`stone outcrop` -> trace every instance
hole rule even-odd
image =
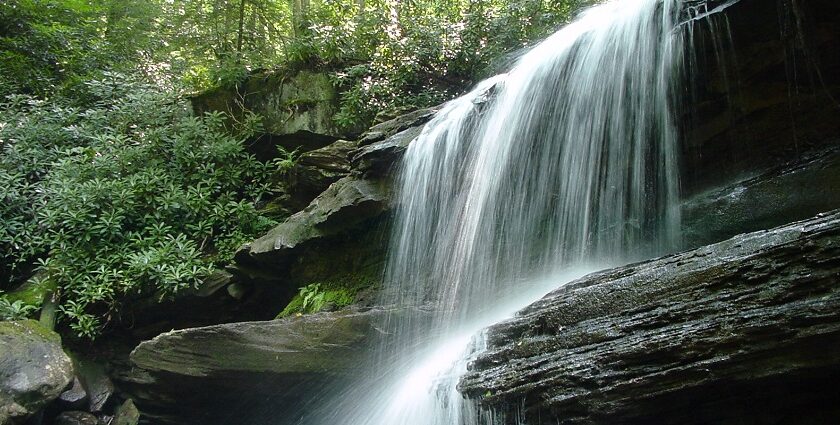
[[[242,83],[235,87],[219,88],[196,96],[191,99],[196,114],[217,111],[229,113],[237,120],[241,120],[246,112],[254,112],[261,117],[265,134],[248,143],[248,149],[262,160],[276,158],[278,145],[288,151],[298,150],[302,152],[319,149],[341,138],[353,134],[355,130],[338,128],[332,119],[337,111],[338,95],[327,74],[312,71],[284,72],[277,71],[252,74]]]
[[[304,209],[273,229],[266,235],[244,247],[237,253],[237,263],[242,266],[258,263],[264,265],[272,264],[275,269],[285,267],[290,256],[307,244],[344,231],[381,214],[387,206],[389,201],[388,188],[383,182],[362,179],[350,176],[342,179],[333,184]]]
[[[518,313],[515,318],[488,329],[488,349],[475,360],[459,386],[464,393],[477,398],[483,406],[523,415],[530,420],[566,424],[637,424],[660,423],[703,424],[740,424],[748,417],[752,423],[828,423],[840,414],[840,396],[835,388],[840,372],[840,211],[778,228],[739,236],[718,244],[586,276],[557,290]]]
[[[262,211],[273,216],[289,216],[303,209],[331,185],[343,177],[350,175],[352,170],[349,156],[358,148],[358,141],[339,140],[327,146],[301,154],[294,162],[293,166],[281,173],[276,190],[280,194]]]
[[[427,122],[431,120],[441,107],[437,106],[434,107],[420,109],[395,118],[376,125],[371,128],[360,137],[359,144],[365,146],[377,142],[382,141],[404,131],[408,130],[412,128],[421,127]]]
[[[300,316],[265,322],[234,323],[165,333],[138,346],[130,356],[135,368],[129,375],[122,377],[122,384],[136,396],[135,400],[143,415],[160,423],[185,424],[228,424],[232,418],[255,420],[265,410],[272,423],[294,423],[295,416],[319,390],[336,386],[342,378],[356,374],[364,360],[364,347],[385,335],[375,328],[388,311],[377,308],[364,310],[349,310]],[[393,314],[416,314],[411,311]]]
[[[0,424],[21,424],[29,417],[38,412],[54,400],[67,389],[73,379],[73,366],[71,360],[62,350],[60,337],[55,333],[40,326],[37,322],[30,320],[0,322]]]

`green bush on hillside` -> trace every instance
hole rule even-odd
[[[86,91],[92,96],[90,106],[80,107],[58,99],[47,101],[25,96],[10,96],[0,108],[5,114],[0,122],[0,199],[0,257],[4,265],[1,284],[9,289],[31,273],[32,264],[38,261],[38,278],[54,282],[60,293],[62,318],[80,336],[93,338],[119,314],[121,304],[139,296],[165,298],[198,285],[214,267],[229,262],[238,246],[275,224],[257,213],[255,205],[268,193],[273,164],[262,163],[244,151],[243,140],[259,130],[256,116],[240,122],[234,136],[225,126],[225,117],[218,113],[192,117],[186,103],[151,86],[114,74],[105,74],[110,78],[86,83]]]

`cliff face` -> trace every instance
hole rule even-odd
[[[721,243],[667,257],[589,275],[558,290],[518,313],[517,317],[488,329],[489,347],[471,366],[459,387],[465,394],[478,398],[483,406],[521,415],[538,424],[538,420],[570,424],[638,424],[661,423],[703,424],[780,423],[821,423],[840,414],[840,396],[833,384],[840,373],[840,211],[775,229],[742,235]]]
[[[720,10],[706,19],[696,21],[692,35],[688,40],[691,53],[685,62],[693,82],[683,93],[694,98],[693,103],[683,106],[683,126],[687,131],[683,155],[683,192],[692,194],[728,181],[742,179],[773,165],[792,160],[808,152],[836,145],[840,142],[840,122],[836,118],[840,111],[840,3],[832,0],[786,0],[780,1],[737,0],[733,1],[695,1],[698,11]]]

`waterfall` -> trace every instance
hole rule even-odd
[[[365,378],[310,423],[365,425],[448,425],[498,422],[491,412],[481,412],[457,393],[456,385],[472,350],[480,349],[480,329],[513,314],[517,310],[584,271],[647,257],[673,249],[678,243],[679,214],[678,201],[677,127],[673,119],[682,71],[683,39],[678,25],[680,2],[676,0],[617,0],[588,9],[577,20],[533,48],[508,72],[480,83],[471,93],[447,103],[410,146],[402,162],[397,185],[398,203],[386,272],[383,305],[428,310],[429,320],[409,320],[394,316],[382,329],[395,335],[396,342],[379,349]]]

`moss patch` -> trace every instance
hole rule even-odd
[[[276,318],[281,318],[296,315],[315,313],[321,311],[328,306],[340,309],[355,303],[357,294],[367,286],[344,286],[340,284],[332,283],[333,284],[312,283],[302,288],[282,311],[278,314]]]
[[[50,280],[33,278],[24,283],[19,288],[5,294],[5,298],[12,302],[20,300],[23,304],[40,306],[47,294],[56,290],[56,283]]]

